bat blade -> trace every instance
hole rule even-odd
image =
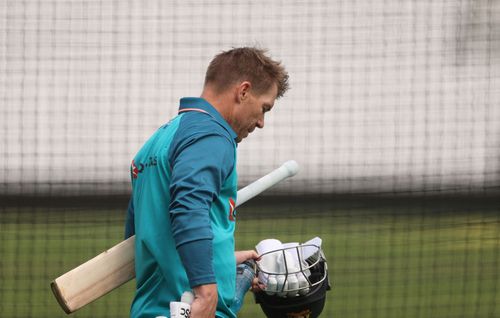
[[[135,236],[132,236],[77,267],[55,279],[51,284],[51,288],[58,302],[66,313],[71,313],[129,281],[135,277],[134,252]]]
[[[135,278],[135,237],[134,235],[57,278],[51,282],[51,288],[58,302],[65,312],[69,314],[92,302],[134,278]],[[283,165],[238,191],[236,206],[238,206],[285,179],[294,175],[298,172],[298,164],[292,160],[284,163]]]

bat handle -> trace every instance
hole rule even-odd
[[[189,318],[191,313],[191,305],[194,300],[194,296],[192,292],[188,291],[186,291],[182,294],[180,302],[170,302],[170,317],[173,318]]]
[[[237,199],[236,206],[239,206],[262,192],[278,183],[287,178],[293,176],[299,172],[299,166],[297,162],[293,160],[289,160],[273,171],[248,185],[237,193]]]

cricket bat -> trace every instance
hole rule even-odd
[[[189,318],[191,314],[191,304],[193,303],[194,299],[194,295],[191,291],[186,291],[182,294],[180,302],[174,301],[170,302],[170,318]]]
[[[66,273],[60,276],[51,282],[51,288],[59,304],[67,314],[72,313],[124,284],[135,277],[135,267],[134,263],[135,255],[135,235],[116,245]],[[271,172],[238,191],[237,198],[236,207],[240,205],[281,181],[296,174],[299,170],[299,166],[296,161],[290,160]]]

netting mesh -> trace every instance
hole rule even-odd
[[[200,95],[207,64],[216,53],[238,46],[257,46],[269,49],[271,57],[281,60],[290,74],[291,89],[267,116],[264,127],[238,146],[239,183],[242,187],[291,158],[301,163],[301,173],[267,192],[269,198],[243,213],[237,240],[240,248],[250,248],[266,237],[304,241],[319,234],[324,237],[327,257],[332,255],[332,281],[337,277],[337,286],[328,296],[324,317],[491,317],[500,315],[496,300],[500,283],[497,271],[499,256],[499,199],[476,200],[478,195],[497,194],[500,184],[500,2],[492,0],[394,1],[201,1],[28,1],[0,0],[0,190],[1,200],[0,317],[63,316],[49,292],[48,281],[121,240],[129,183],[129,162],[144,141],[162,124],[176,114],[180,97]],[[131,284],[74,316],[113,317],[127,314],[133,288]],[[241,317],[261,317],[262,313],[248,298]],[[356,197],[368,194],[388,200],[359,203]],[[449,201],[427,202],[428,196],[447,195]],[[395,204],[391,198],[404,195],[413,199]]]
[[[300,186],[283,186],[288,191],[336,192],[379,191],[444,191],[480,189],[497,185],[499,175],[500,113],[499,109],[500,21],[499,4],[491,1],[436,1],[422,2],[389,1],[361,2],[316,1],[258,2],[246,3],[187,1],[165,3],[161,1],[132,2],[112,1],[4,1],[2,7],[2,58],[1,87],[3,136],[0,140],[4,155],[0,167],[3,174],[2,192],[92,192],[97,190],[122,193],[128,189],[127,169],[130,159],[141,144],[159,125],[176,113],[179,97],[200,95],[205,70],[211,58],[222,50],[241,45],[256,45],[268,48],[273,56],[282,60],[290,72],[292,89],[269,116],[266,129],[240,146],[239,163],[242,184],[287,159],[294,158],[303,165]]]

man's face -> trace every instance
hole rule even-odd
[[[233,129],[238,135],[237,141],[238,143],[249,135],[256,128],[264,128],[264,119],[265,113],[271,110],[274,105],[275,100],[277,96],[277,86],[274,84],[270,90],[260,95],[255,94],[251,90],[246,93],[234,110],[231,123],[230,123]]]

